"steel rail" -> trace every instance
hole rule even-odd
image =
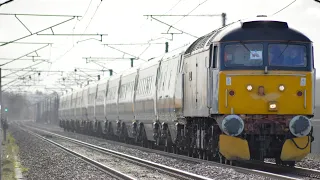
[[[296,180],[300,178],[298,178],[274,173],[261,170],[244,168],[246,167],[233,166],[212,161],[205,161],[201,159],[198,159],[181,155],[170,153],[165,152],[158,150],[145,148],[137,146],[122,143],[116,142],[117,144],[141,150],[152,153],[156,153],[165,156],[188,161],[200,163],[204,163],[205,162],[213,166],[215,166],[234,169],[236,171],[246,174],[253,174],[266,177],[278,179],[289,180]],[[148,165],[156,165],[161,170],[167,170],[172,172],[173,168],[167,166],[161,165],[145,160],[135,157],[118,152],[94,145],[84,142],[71,138],[67,137],[54,133],[41,129],[40,129],[26,125],[24,125],[25,127],[33,129],[39,131],[58,137],[83,145],[94,148],[98,150],[107,152],[116,155],[128,158],[129,159],[136,160],[137,162],[148,163]],[[196,177],[189,176],[194,174],[179,170],[179,172],[188,173],[189,177],[189,178],[196,179],[201,176],[197,175]],[[115,143],[115,140],[110,142]],[[208,179],[210,178],[205,178]]]
[[[132,156],[122,153],[107,149],[91,144],[74,139],[56,134],[54,133],[42,130],[32,127],[29,126],[28,128],[33,129],[37,131],[43,132],[52,136],[57,137],[62,139],[79,145],[84,146],[93,150],[94,150],[126,160],[132,163],[152,169],[162,172],[170,176],[175,177],[179,179],[183,179],[202,180],[211,180],[211,178],[209,178],[199,175],[184,171],[160,164],[149,161]]]
[[[87,163],[89,163],[93,165],[109,175],[117,179],[122,180],[135,180],[135,178],[129,176],[107,166],[80,154],[55,142],[36,133],[22,129],[23,130],[36,137],[45,141],[49,142],[49,143],[54,145],[71,154],[78,158],[79,158]]]

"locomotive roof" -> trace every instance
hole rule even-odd
[[[239,21],[225,26],[215,30],[199,38],[190,45],[184,54],[188,54],[206,49],[214,42],[247,41],[253,40],[264,41],[274,40],[283,41],[297,41],[312,42],[307,36],[300,32],[288,26],[287,22],[282,21],[270,20],[257,18],[255,19],[243,22]]]

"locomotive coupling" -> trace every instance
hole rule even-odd
[[[294,117],[293,117],[289,124],[289,127],[290,131],[294,136],[298,137],[307,136],[310,132],[312,127],[310,119],[304,116],[299,115]]]
[[[222,124],[222,129],[224,133],[230,136],[237,136],[241,134],[243,132],[244,128],[244,122],[240,116],[236,115],[227,115],[223,120],[221,126]]]

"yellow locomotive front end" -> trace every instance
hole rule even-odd
[[[225,102],[220,101],[219,108],[220,113],[225,114],[256,114],[258,113],[272,115],[276,114],[291,115],[299,114],[300,115],[313,115],[313,80],[314,76],[312,72],[282,71],[271,71],[264,75],[262,72],[248,71],[224,71],[220,73],[220,89],[219,99],[225,99]]]
[[[222,135],[220,143],[225,144],[225,157],[231,159],[236,158],[245,159],[262,159],[259,157],[268,158],[278,157],[283,161],[298,161],[302,159],[310,153],[311,144],[309,136],[311,129],[310,117],[312,117],[313,111],[313,73],[309,72],[281,71],[271,71],[266,74],[262,74],[256,71],[224,71],[220,73],[219,102],[219,110],[221,114],[232,115],[238,115],[243,121],[243,133],[245,137],[235,137]],[[234,153],[229,151],[234,148],[235,143],[239,145]],[[252,143],[248,143],[251,139]]]
[[[284,27],[282,29],[278,27],[274,29],[262,28],[256,28],[252,25],[248,25],[248,29],[243,28],[238,32],[234,31],[231,33],[238,33],[240,36],[231,36],[239,40],[220,42],[219,47],[219,55],[217,59],[217,63],[220,68],[218,75],[218,108],[218,112],[216,118],[222,132],[223,132],[219,137],[219,151],[227,160],[234,160],[238,159],[247,160],[251,159],[260,160],[264,160],[264,158],[275,158],[277,164],[292,165],[306,157],[311,152],[312,132],[311,120],[314,112],[314,88],[315,72],[313,64],[313,49],[311,41],[303,35]],[[254,37],[257,30],[261,30],[261,36]],[[267,40],[263,40],[263,33],[268,34]],[[241,40],[241,35],[246,36],[249,40]],[[269,31],[274,33],[272,34],[264,33]]]

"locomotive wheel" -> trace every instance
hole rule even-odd
[[[208,151],[204,150],[202,152],[202,158],[203,160],[207,160],[208,159],[207,152]]]
[[[219,154],[219,159],[221,164],[226,164],[227,159],[225,159],[225,158],[220,152]]]
[[[140,141],[140,146],[147,148],[148,148],[148,143],[149,145],[145,130],[143,124],[140,129],[140,133],[137,138],[138,141]]]
[[[275,157],[276,164],[279,165],[293,167],[295,166],[295,161],[282,161],[278,156],[276,159]]]
[[[189,157],[193,157],[193,150],[194,149],[190,148],[188,150],[188,155]]]
[[[100,121],[98,124],[97,131],[97,137],[102,137],[102,129]]]
[[[91,136],[95,136],[96,133],[94,125],[90,120],[89,127],[89,133]]]
[[[197,155],[198,153],[198,158],[201,159],[203,159],[203,153],[204,151],[200,149],[201,150],[196,150],[198,151]]]
[[[192,152],[192,157],[194,158],[198,158],[198,150],[197,149],[193,149]]]
[[[143,139],[141,143],[141,146],[147,148],[148,148],[148,140],[144,139]]]
[[[154,149],[154,141],[148,141],[148,148],[153,149]]]
[[[173,145],[172,150],[174,154],[178,154],[178,149],[176,145]]]
[[[172,143],[169,141],[168,140],[168,139],[165,140],[165,144],[164,148],[165,152],[167,152],[171,153],[173,149],[172,147]]]
[[[295,165],[295,161],[286,161],[285,160],[284,165],[286,165],[290,167],[294,167]]]

